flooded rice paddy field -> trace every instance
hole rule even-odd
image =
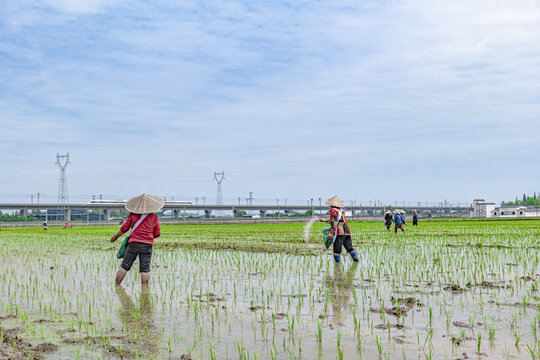
[[[120,288],[114,286],[113,279],[120,262],[114,256],[119,243],[111,244],[107,241],[118,228],[76,227],[70,230],[12,229],[4,227],[0,234],[0,359],[387,359],[535,359],[539,357],[540,298],[538,294],[540,221],[463,222],[424,222],[417,228],[407,227],[407,234],[387,233],[381,223],[352,223],[353,243],[362,260],[355,265],[348,256],[339,266],[334,264],[330,251],[324,251],[320,234],[323,224],[315,224],[311,229],[308,241],[304,241],[304,224],[196,226],[164,225],[154,248],[150,287],[141,289],[137,262]]]

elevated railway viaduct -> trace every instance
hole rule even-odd
[[[309,210],[314,214],[325,214],[328,210],[328,206],[308,205],[217,205],[185,204],[181,205],[175,204],[165,204],[162,213],[170,213],[176,219],[185,218],[187,214],[196,212],[203,213],[205,217],[212,217],[212,213],[228,213],[235,216],[241,211],[258,214],[262,217],[283,215],[289,213],[300,212],[304,213]],[[32,210],[45,211],[45,221],[54,214],[54,218],[58,220],[70,221],[73,210],[83,211],[87,216],[93,210],[103,215],[102,221],[110,221],[111,210],[125,210],[123,203],[112,203],[56,204],[52,203],[46,204],[1,203],[0,210],[17,211],[20,216],[28,216]],[[420,216],[436,216],[455,215],[465,217],[469,217],[473,207],[465,206],[421,206],[401,207],[409,210],[416,209]],[[384,211],[391,206],[348,206],[344,209],[353,217],[360,216],[364,217],[375,216],[381,216]]]

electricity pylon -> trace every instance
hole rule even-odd
[[[224,181],[224,172],[214,172],[214,179],[217,183],[217,188],[216,205],[223,205],[223,201],[222,184],[221,186],[223,179]]]
[[[68,152],[66,155],[61,155],[57,153],[56,161],[55,165],[59,166],[60,170],[60,174],[58,192],[58,198],[57,202],[60,204],[66,204],[69,202],[68,195],[68,191],[66,174],[66,170],[67,166],[70,162],[70,156]]]

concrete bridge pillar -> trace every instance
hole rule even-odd
[[[173,218],[178,219],[180,216],[180,210],[178,209],[174,209],[173,212]]]
[[[66,222],[70,222],[71,218],[71,209],[65,209],[64,212],[64,221]]]
[[[231,210],[233,211],[233,217],[236,218],[238,213],[238,210],[236,209]]]
[[[20,216],[23,217],[27,217],[28,215],[28,209],[21,209],[19,212]]]
[[[206,209],[205,211],[204,209],[205,216],[206,218],[210,218],[212,215],[212,211],[210,209]]]
[[[267,211],[265,210],[260,210],[260,216],[262,217],[266,217],[266,215]]]
[[[103,220],[108,222],[109,220],[110,222],[110,210],[108,209],[104,209],[103,212]]]

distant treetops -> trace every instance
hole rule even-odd
[[[530,195],[523,194],[521,201],[516,195],[516,197],[515,201],[510,201],[506,202],[504,201],[500,204],[503,206],[516,206],[521,205],[523,206],[540,205],[540,195],[538,195],[537,195],[536,191],[532,196]]]

